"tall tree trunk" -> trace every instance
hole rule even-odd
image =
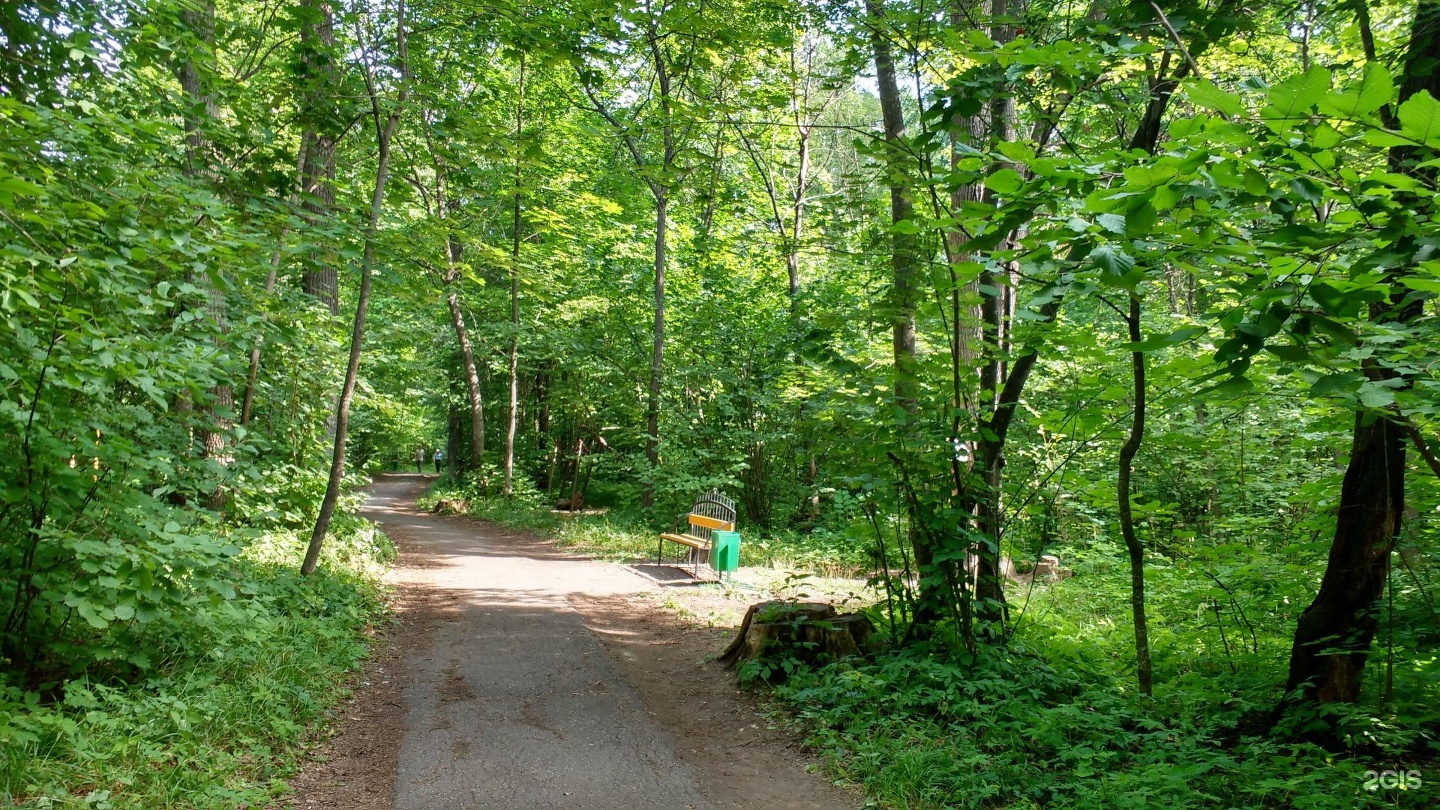
[[[1378,625],[1378,604],[1389,576],[1391,554],[1402,523],[1406,464],[1404,429],[1381,414],[1358,413],[1355,418],[1349,462],[1343,479],[1335,531],[1324,576],[1315,598],[1300,616],[1293,641],[1283,709],[1292,702],[1354,702],[1359,699],[1364,668]],[[1440,97],[1440,72],[1434,68],[1440,56],[1440,4],[1433,0],[1419,0],[1406,53],[1399,97],[1401,103],[1423,90]],[[1389,301],[1372,304],[1370,314],[1372,321],[1405,324],[1422,315],[1421,301],[1407,301],[1409,291],[1399,287],[1399,272],[1392,271],[1389,280],[1396,289]],[[1435,169],[1416,165],[1432,156],[1429,151],[1417,146],[1396,146],[1390,151],[1390,170],[1433,182]],[[1401,375],[1372,362],[1366,364],[1365,373],[1371,380],[1392,380]],[[1413,257],[1420,246],[1409,235],[1396,245],[1393,254]],[[1369,40],[1368,9],[1359,3],[1365,37]]]
[[[519,389],[519,365],[518,361],[520,320],[519,297],[519,283],[521,248],[522,171],[521,146],[524,123],[525,58],[523,52],[520,57],[516,123],[513,214],[512,219],[512,242],[510,299],[511,319],[511,343],[509,355],[509,402],[508,421],[503,453],[503,493],[507,496],[513,494],[515,443],[518,421]]]
[[[889,301],[894,365],[894,393],[896,404],[906,413],[913,416],[917,407],[915,355],[916,347],[915,312],[918,295],[917,283],[918,245],[914,234],[892,230],[892,283]],[[871,36],[885,133],[887,182],[890,190],[892,225],[913,220],[913,201],[903,162],[905,126],[893,55],[883,29],[884,13],[879,0],[866,0],[871,23]]]
[[[471,439],[469,459],[469,469],[481,472],[485,447],[485,419],[482,387],[458,293],[453,286],[446,297],[452,324],[460,348],[469,405]],[[452,250],[458,249],[458,244],[452,242]]]
[[[805,207],[811,172],[811,139],[816,118],[810,107],[811,82],[814,70],[814,49],[807,51],[805,69],[802,74],[796,50],[806,45],[798,41],[790,48],[791,75],[800,76],[799,85],[792,85],[791,110],[797,133],[797,165],[790,214],[790,231],[785,245],[790,302],[792,313],[796,312],[802,282],[800,274],[800,247],[803,236]],[[777,223],[783,232],[783,222]]]
[[[186,173],[196,177],[204,176],[209,170],[206,154],[209,146],[205,128],[215,117],[217,103],[206,82],[203,58],[208,58],[214,46],[215,24],[214,0],[200,0],[182,7],[180,15],[182,24],[195,42],[190,43],[182,61],[177,65],[177,76],[187,103],[182,119],[186,135]],[[202,53],[202,58],[197,58],[197,53]]]
[[[798,164],[796,178],[796,188],[791,209],[791,227],[786,252],[786,261],[789,284],[789,295],[792,312],[798,307],[798,298],[801,288],[800,263],[800,245],[803,237],[805,206],[805,195],[810,173],[811,148],[810,143],[812,132],[808,126],[801,126],[799,133],[799,140],[797,148]]]
[[[396,58],[400,81],[399,95],[388,117],[383,114],[374,78],[367,67],[366,83],[377,140],[376,173],[365,237],[360,276],[360,283],[345,378],[336,412],[334,446],[327,486],[301,569],[301,574],[307,576],[314,572],[338,499],[343,482],[350,407],[353,399],[363,345],[364,331],[371,289],[379,224],[382,213],[390,167],[390,145],[409,93],[409,76],[406,43],[404,0],[397,4],[396,39]]]
[[[301,0],[300,63],[302,69],[299,118],[302,126],[300,186],[302,194],[302,210],[305,222],[317,231],[321,232],[334,207],[337,138],[339,129],[338,114],[335,108],[338,91],[338,70],[334,53],[334,12],[331,0]],[[323,249],[302,254],[302,289],[325,304],[333,317],[339,313],[339,285],[334,250]]]
[[[654,504],[653,472],[659,468],[659,420],[665,334],[664,330],[665,284],[665,270],[667,242],[669,188],[663,185],[656,185],[654,194],[656,202],[654,256],[654,317],[653,348],[648,389],[646,426],[647,430],[646,454],[652,475],[646,482],[642,495],[642,505],[648,509]]]
[[[917,284],[919,253],[916,235],[892,227],[891,240],[892,283],[889,302],[892,336],[894,401],[906,423],[900,430],[901,435],[909,435],[917,410],[915,310],[918,296]],[[885,30],[885,15],[881,0],[866,0],[866,5],[885,135],[886,153],[886,180],[890,193],[892,226],[913,219],[913,206],[909,181],[903,165],[905,126],[893,55]],[[922,517],[912,510],[909,538],[920,574],[920,591],[915,624],[923,630],[942,616],[948,590],[943,573],[935,571],[935,550],[930,532],[921,530],[917,523]]]
[[[262,351],[258,336],[250,352],[245,388],[240,415],[240,425],[248,429],[252,419],[254,408],[255,392]],[[264,285],[264,291],[267,297],[273,293],[277,277],[278,267],[283,251],[284,241],[288,233],[287,229],[282,227],[277,238],[278,243]]]
[[[1001,514],[1001,498],[1003,479],[1003,445],[992,444],[995,454],[982,454],[979,460],[982,480],[976,511],[978,530],[984,538],[978,545],[975,585],[976,618],[1003,633],[1006,611],[1003,577],[1000,570]],[[1000,407],[1001,388],[1006,384],[1006,340],[1009,329],[1008,309],[1004,297],[1010,288],[1009,279],[999,281],[987,262],[978,279],[981,347],[985,353],[980,369],[981,406],[993,415]],[[1014,103],[1007,88],[997,93],[988,106],[987,146],[1015,140]],[[1013,39],[1013,29],[1006,20],[1010,10],[1007,0],[990,0],[988,34],[996,44],[1002,46]]]
[[[1131,352],[1134,393],[1134,404],[1130,434],[1119,453],[1117,495],[1120,526],[1129,557],[1131,577],[1131,601],[1139,687],[1141,694],[1152,695],[1152,672],[1145,605],[1144,548],[1136,536],[1131,501],[1131,483],[1134,459],[1144,439],[1146,415],[1146,378],[1145,357],[1143,352],[1136,350]],[[1135,344],[1141,343],[1141,300],[1139,290],[1131,293],[1126,321],[1130,343]]]
[[[459,205],[449,194],[448,173],[444,162],[427,131],[427,142],[431,142],[431,155],[435,181],[433,213],[440,219],[445,231],[446,272],[443,278],[451,324],[461,351],[462,370],[465,378],[471,439],[467,464],[463,468],[481,473],[483,486],[489,487],[483,472],[483,459],[485,451],[485,422],[483,389],[459,296],[463,246],[451,220],[458,211]],[[458,469],[457,457],[452,448],[446,447],[447,468]]]
[[[240,421],[241,427],[249,427],[254,411],[255,389],[260,365],[262,349],[258,339],[250,353],[245,392],[243,398]],[[271,258],[270,266],[264,284],[264,291],[267,298],[273,294],[277,281],[278,273],[284,257],[284,250],[289,231],[289,224],[282,224],[276,239],[277,243]],[[306,152],[303,144],[298,151],[296,173],[291,194],[287,202],[290,209],[298,205],[305,169]]]
[[[207,80],[205,61],[214,47],[215,27],[215,12],[213,0],[206,0],[182,8],[181,21],[195,41],[178,68],[178,78],[188,103],[183,119],[186,133],[186,174],[202,181],[212,174],[209,158],[210,146],[206,129],[216,116],[216,100]],[[233,424],[234,397],[232,384],[222,381],[211,388],[211,400],[205,410],[205,422],[199,431],[204,456],[224,467],[230,463],[228,443]],[[225,294],[216,283],[222,271],[219,266],[212,265],[199,272],[192,272],[189,277],[206,295],[206,313],[221,335],[228,330]],[[223,483],[218,483],[206,499],[206,505],[213,510],[223,510],[228,499]]]
[[[654,74],[656,93],[662,124],[660,128],[662,152],[657,166],[646,159],[631,127],[619,121],[599,98],[582,72],[580,76],[584,91],[594,108],[613,128],[629,152],[656,202],[654,245],[654,317],[653,348],[646,406],[646,453],[649,470],[641,494],[642,506],[648,510],[654,504],[654,478],[659,466],[659,421],[663,375],[665,282],[668,217],[668,207],[679,151],[673,106],[675,98],[670,63],[666,60],[662,42],[664,38],[652,17],[644,32]]]

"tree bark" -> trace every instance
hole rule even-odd
[[[515,447],[518,419],[519,389],[519,365],[518,361],[520,317],[519,300],[519,283],[521,248],[522,202],[521,186],[522,176],[521,145],[524,123],[525,58],[523,52],[520,57],[516,123],[513,214],[512,228],[511,283],[510,288],[511,342],[509,356],[509,398],[508,421],[503,453],[503,495],[510,496],[513,492]]]
[[[447,296],[447,303],[456,337],[461,350],[462,365],[464,369],[469,407],[471,438],[469,460],[470,470],[481,471],[485,447],[485,420],[482,388],[467,327],[457,292],[452,287]],[[451,251],[457,250],[458,246],[452,242]]]
[[[1134,406],[1129,437],[1120,450],[1117,493],[1120,527],[1129,558],[1131,577],[1131,601],[1139,687],[1141,694],[1152,695],[1152,672],[1145,605],[1144,548],[1136,536],[1131,501],[1131,482],[1134,459],[1143,442],[1146,418],[1146,370],[1144,353],[1135,349],[1131,352],[1134,393]],[[1126,321],[1131,344],[1141,343],[1141,301],[1139,291],[1131,292]]]
[[[786,263],[789,282],[789,295],[792,312],[798,307],[798,299],[801,288],[800,263],[800,245],[804,227],[805,195],[810,173],[810,150],[811,129],[807,126],[800,126],[797,150],[798,162],[795,193],[792,200],[790,233],[786,247]]]
[[[300,52],[303,84],[300,93],[300,119],[302,124],[300,185],[302,194],[302,212],[306,225],[320,232],[334,209],[337,137],[337,114],[334,109],[338,90],[338,71],[334,54],[334,11],[330,0],[301,0]],[[332,316],[339,315],[338,276],[333,250],[319,250],[302,254],[302,290],[325,304]]]
[[[918,298],[917,281],[918,246],[915,235],[892,229],[892,287],[889,301],[894,365],[894,396],[896,404],[906,413],[913,416],[916,410],[915,355],[916,348],[915,311]],[[913,219],[913,201],[903,167],[903,141],[905,137],[905,125],[892,51],[882,29],[885,16],[880,0],[867,0],[866,5],[871,23],[871,38],[885,133],[887,182],[890,192],[892,226]]]
[[[916,390],[916,346],[915,313],[918,296],[917,280],[918,250],[916,235],[893,227],[913,218],[913,201],[903,164],[905,128],[893,54],[885,32],[885,14],[881,0],[865,0],[883,122],[886,153],[885,170],[891,205],[891,257],[892,283],[888,305],[892,332],[893,371],[892,376],[894,402],[904,419],[898,433],[905,436],[912,430],[917,411]],[[913,624],[923,632],[943,615],[949,589],[944,583],[948,578],[936,569],[935,548],[931,532],[925,531],[918,525],[921,515],[911,509],[909,539],[920,576],[919,596]]]
[[[182,23],[195,41],[178,68],[178,78],[188,104],[183,118],[186,135],[185,167],[187,175],[202,181],[213,174],[210,164],[210,144],[206,129],[216,117],[216,100],[207,80],[207,69],[197,51],[213,52],[215,32],[215,10],[213,0],[207,0],[181,9]],[[233,424],[234,401],[233,387],[227,380],[211,387],[211,399],[204,411],[206,419],[199,432],[204,456],[224,468],[231,462],[228,447]],[[204,291],[206,298],[205,311],[219,333],[213,340],[218,346],[228,329],[226,300],[223,290],[216,284],[222,269],[212,264],[203,270],[190,272],[189,279]],[[227,496],[223,481],[218,483],[205,499],[207,508],[220,511],[226,506]]]
[[[336,412],[334,445],[327,486],[301,569],[302,575],[308,576],[314,572],[338,499],[343,481],[350,409],[354,394],[363,344],[365,324],[371,290],[379,223],[382,214],[390,166],[390,145],[409,93],[409,78],[406,42],[404,0],[400,0],[397,7],[396,36],[397,60],[400,77],[400,91],[389,117],[383,116],[374,76],[367,70],[366,83],[377,140],[376,174],[366,230],[360,274],[360,282],[345,378]]]
[[[659,468],[659,420],[665,334],[664,310],[665,306],[665,271],[667,239],[669,190],[664,185],[656,187],[655,194],[656,205],[654,255],[654,312],[653,347],[648,389],[646,426],[647,430],[646,455],[652,473]],[[642,495],[642,505],[648,509],[654,504],[654,484],[653,479],[646,482]]]
[[[981,460],[982,486],[976,509],[977,525],[985,539],[978,550],[975,581],[976,617],[1003,634],[1007,613],[1003,575],[1000,569],[1002,525],[1001,498],[1003,479],[1003,445],[996,443]],[[1007,383],[1007,365],[1013,309],[1013,278],[1007,273],[1001,282],[987,264],[980,274],[976,287],[979,297],[979,330],[983,361],[980,367],[981,408],[989,410],[993,418],[1000,408],[1002,389]],[[1014,100],[1007,89],[997,94],[988,105],[986,127],[987,146],[1016,140]],[[1014,30],[1007,18],[1010,13],[1009,0],[990,0],[988,34],[997,45],[1003,46],[1014,38]],[[1002,250],[1008,248],[1015,236],[1009,233],[1000,246]]]
[[[1319,592],[1299,618],[1291,652],[1285,698],[1276,714],[1297,703],[1356,702],[1360,696],[1363,672],[1379,621],[1377,606],[1390,573],[1390,559],[1403,518],[1405,471],[1405,428],[1382,414],[1360,412],[1356,414],[1348,466],[1343,479],[1335,532]],[[1440,56],[1440,2],[1421,0],[1417,8],[1404,60],[1400,103],[1423,90],[1440,97],[1440,72],[1433,67]],[[1373,304],[1369,314],[1372,321],[1405,324],[1423,315],[1421,301],[1407,302],[1408,291],[1399,286],[1400,271],[1391,271],[1388,281],[1397,289],[1390,300]],[[1433,181],[1434,170],[1416,165],[1432,155],[1419,146],[1392,147],[1389,158],[1391,171]],[[1371,380],[1392,380],[1401,374],[1370,361],[1363,370]],[[1413,256],[1420,246],[1407,234],[1395,245],[1395,255]],[[1368,22],[1368,11],[1361,2],[1362,22]],[[1381,115],[1390,119],[1388,108]]]

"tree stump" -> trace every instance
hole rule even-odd
[[[432,510],[433,513],[451,515],[467,515],[469,512],[469,505],[467,500],[461,499],[442,499],[437,502]]]
[[[788,658],[810,665],[828,663],[845,657],[865,655],[874,633],[873,623],[865,616],[858,614],[837,614],[834,606],[827,603],[768,601],[750,606],[733,641],[718,659],[732,668],[742,662],[771,656]]]

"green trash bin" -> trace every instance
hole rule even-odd
[[[732,573],[739,568],[740,533],[733,531],[727,531],[717,530],[712,532],[711,539],[710,562],[712,568],[719,574]]]

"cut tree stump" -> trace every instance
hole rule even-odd
[[[432,510],[433,513],[451,515],[467,515],[469,512],[469,505],[467,500],[459,499],[442,499],[435,504]]]
[[[718,659],[732,668],[743,661],[781,654],[811,665],[827,663],[849,656],[862,656],[867,651],[875,628],[868,618],[859,614],[838,614],[832,604],[804,602],[767,601],[750,606],[733,641]]]

